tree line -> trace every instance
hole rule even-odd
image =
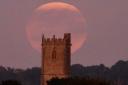
[[[71,77],[75,78],[76,77],[82,78],[85,77],[94,78],[98,78],[103,79],[109,81],[114,81],[116,84],[117,82],[121,85],[128,85],[128,61],[119,61],[113,65],[109,68],[102,64],[101,65],[87,66],[86,67],[79,64],[72,65],[71,68]],[[9,80],[15,80],[21,82],[22,85],[40,85],[40,75],[41,69],[39,67],[35,67],[24,70],[22,69],[15,69],[13,68],[0,66],[0,82],[6,81]]]

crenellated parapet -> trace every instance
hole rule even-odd
[[[42,37],[42,62],[41,77],[41,85],[47,85],[47,81],[55,77],[62,78],[69,77],[70,75],[70,71],[71,55],[71,37],[70,33],[65,33],[63,37],[64,38],[56,38],[56,37],[54,34],[52,38],[48,38],[44,37],[44,34]]]
[[[64,44],[68,45],[69,43],[69,46],[71,42],[71,38],[70,33],[65,33],[63,38],[56,38],[54,34],[52,38],[45,38],[43,34],[42,39],[42,46],[45,45],[51,45],[49,44],[54,45],[52,44],[59,45],[64,45]]]

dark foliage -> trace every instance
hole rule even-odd
[[[74,77],[79,76],[77,77],[82,77],[89,76],[91,78],[99,78],[107,80],[111,80],[122,84],[119,85],[128,85],[128,61],[119,61],[110,68],[107,67],[102,64],[101,65],[89,66],[85,67],[79,64],[72,65],[71,68],[71,76]],[[24,70],[20,69],[7,68],[6,68],[2,66],[0,66],[0,81],[11,80],[17,80],[23,83],[21,84],[24,85],[40,85],[40,72],[41,72],[40,68],[37,67],[29,69]]]
[[[58,78],[54,78],[48,81],[47,84],[50,85],[111,85],[111,83],[107,81],[101,79],[95,78],[84,77],[82,78],[74,77],[72,78],[64,78],[60,79]]]
[[[16,80],[4,80],[6,81],[2,81],[1,85],[20,85],[22,84],[18,81]]]
[[[91,66],[85,67],[79,64],[76,64],[72,66],[71,71],[71,76],[80,76],[78,77],[84,76],[88,76],[92,78],[96,78],[96,77],[109,80],[114,81],[121,84],[118,85],[128,85],[128,61],[123,61],[121,60],[119,61],[110,68],[107,67],[102,64],[100,65]]]
[[[40,68],[36,68],[38,67],[24,70],[20,69],[6,68],[2,66],[0,66],[0,81],[2,82],[8,80],[17,80],[21,82],[22,84],[23,85],[40,85]]]

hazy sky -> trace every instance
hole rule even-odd
[[[82,46],[82,48],[72,55],[72,64],[77,63],[79,63],[85,65],[85,66],[90,65],[98,64],[102,63],[108,66],[110,66],[119,60],[128,60],[128,9],[127,0],[0,0],[0,65],[15,67],[22,68],[37,66],[40,66],[41,60],[41,56],[39,52],[32,48],[26,36],[26,27],[27,23],[33,12],[37,7],[45,3],[53,1],[61,1],[66,2],[75,6],[80,9],[86,19],[87,23],[87,29],[86,27],[87,33],[87,39],[86,43]]]

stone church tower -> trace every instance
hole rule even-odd
[[[70,66],[71,50],[71,37],[70,33],[65,33],[63,38],[61,39],[60,37],[59,39],[54,37],[56,36],[54,34],[53,38],[45,38],[43,35],[42,40],[42,65],[41,80],[41,85],[47,85],[47,81],[54,77],[62,78],[64,77],[68,77],[70,73]]]

